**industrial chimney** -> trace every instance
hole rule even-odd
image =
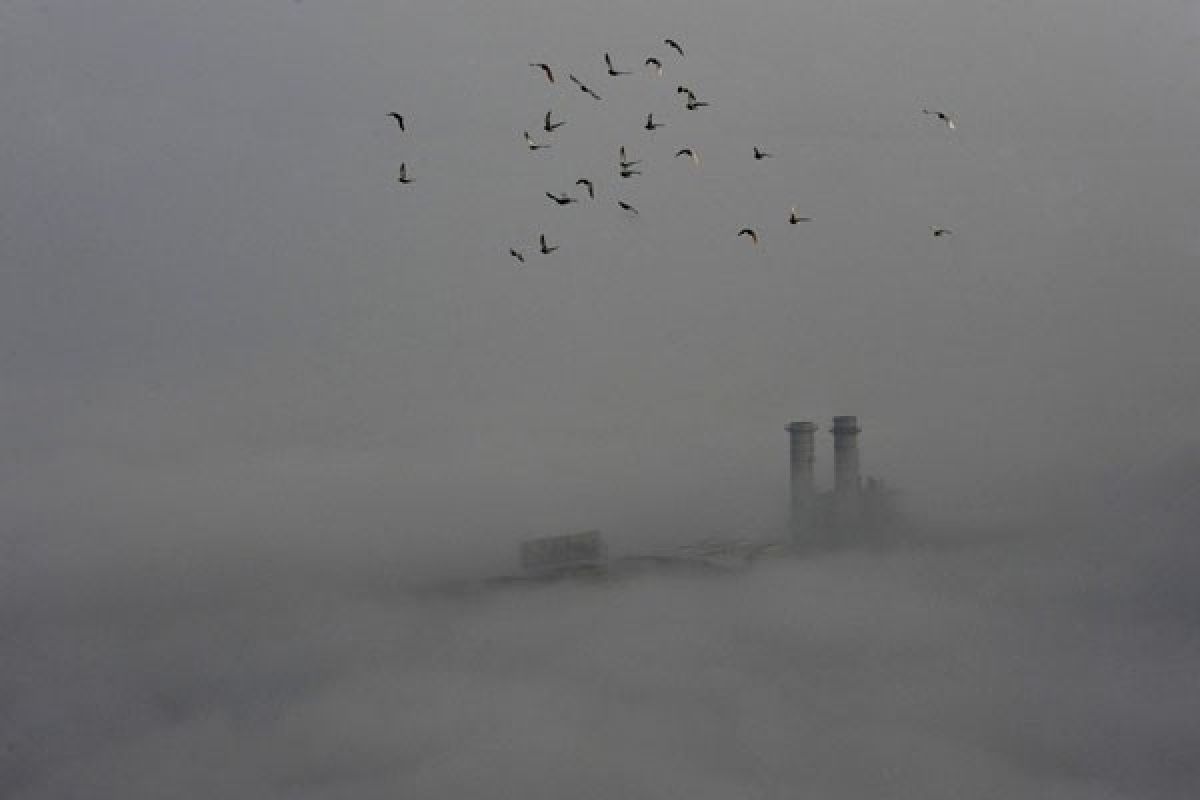
[[[859,459],[857,441],[857,436],[861,431],[856,416],[834,416],[833,421],[834,450],[835,462],[835,493],[840,495],[845,494],[856,494],[859,490]]]
[[[840,525],[854,522],[858,518],[860,491],[859,458],[857,437],[861,430],[858,424],[856,416],[834,416],[832,431],[834,438],[834,510],[835,522]]]
[[[790,510],[789,521],[793,535],[811,526],[816,498],[814,477],[815,447],[814,436],[818,425],[807,421],[790,422],[786,427],[790,443]]]

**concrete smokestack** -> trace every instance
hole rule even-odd
[[[816,424],[806,421],[790,422],[786,427],[789,436],[790,448],[790,523],[794,532],[811,524],[815,501],[815,480],[814,476]]]
[[[835,496],[842,498],[858,496],[859,491],[859,456],[857,438],[861,430],[858,424],[856,416],[836,416],[833,420],[834,452]]]

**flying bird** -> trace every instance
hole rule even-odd
[[[651,112],[647,117],[647,119],[644,128],[649,131],[653,131],[658,128],[663,127],[663,123],[655,123],[653,119],[653,115]]]
[[[540,237],[540,250],[542,254],[549,254],[559,249],[559,246],[548,246],[545,235],[543,233]]]
[[[629,204],[624,201],[618,200],[617,203],[622,209],[629,213],[633,215],[637,215],[640,213],[636,208]]]
[[[610,56],[608,52],[605,52],[604,57],[607,67],[607,71],[610,76],[618,76],[631,74],[630,72],[617,70],[614,67]]]
[[[737,233],[738,237],[745,235],[749,236],[753,241],[756,246],[758,243],[758,238],[757,234],[753,229],[749,228],[744,228]]]
[[[754,158],[757,160],[761,160],[767,158],[772,158],[774,155],[760,150],[756,145],[754,148]]]
[[[593,199],[595,198],[593,182],[586,178],[581,178],[574,183],[577,185],[582,185],[586,186],[590,198]]]
[[[926,115],[934,116],[946,124],[948,129],[953,130],[956,128],[956,124],[952,116],[945,112],[923,108],[922,113]]]
[[[566,124],[566,121],[553,122],[551,121],[552,111],[547,111],[546,113],[543,127],[546,132],[552,132]]]
[[[646,66],[651,66],[655,68],[657,75],[661,76],[663,71],[663,66],[660,60],[654,57],[648,57],[643,64]]]
[[[529,66],[541,69],[545,74],[550,83],[555,83],[555,78],[550,66],[545,63],[530,63]]]
[[[693,112],[698,108],[702,108],[709,104],[701,100],[696,100],[696,92],[683,86],[679,86],[676,90],[676,95],[688,95],[688,102],[686,102],[689,112]]]
[[[931,232],[933,236],[938,238],[951,236],[953,233],[950,229],[933,226],[930,226]]]
[[[404,117],[399,114],[394,112],[390,112],[387,116],[393,118],[397,123],[401,131],[405,131],[405,124]]]
[[[551,147],[548,143],[538,143],[533,140],[528,131],[523,132],[523,134],[525,141],[530,150],[534,151]]]
[[[699,164],[699,156],[692,148],[681,148],[675,155],[676,158],[683,156],[686,156],[690,158],[694,164]]]
[[[625,146],[621,146],[619,150],[620,158],[620,165],[622,169],[627,169],[638,164],[642,163],[642,160],[630,160],[627,158]]]
[[[622,169],[619,175],[623,178],[629,178],[636,175],[640,175],[643,173],[641,171],[629,169]]]
[[[797,215],[796,208],[792,207],[789,219],[789,223],[793,225],[802,222],[812,221],[812,217],[802,217]]]
[[[577,199],[566,194],[558,197],[550,192],[545,192],[546,196],[554,201],[559,205],[566,205],[572,203],[578,202]]]
[[[523,253],[517,250],[510,248],[509,252],[512,257],[517,261],[521,263],[525,263],[525,258]]]
[[[408,184],[413,181],[408,176],[406,164],[403,161],[400,165],[398,174],[397,181],[403,184]]]
[[[678,52],[678,53],[682,58],[684,56],[684,52],[682,48],[679,43],[672,39],[668,38],[669,39],[664,39],[664,43]]]
[[[602,98],[576,77],[572,74],[569,74],[569,79],[579,87],[581,91],[588,94],[598,101]]]

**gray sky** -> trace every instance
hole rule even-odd
[[[316,573],[390,564],[410,576],[506,562],[519,536],[599,526],[625,548],[658,539],[772,529],[785,506],[784,422],[859,414],[866,470],[906,488],[916,504],[993,518],[1052,498],[1084,503],[1171,463],[1193,480],[1200,437],[1200,232],[1195,223],[1200,197],[1200,4],[1079,0],[1035,4],[960,1],[541,3],[98,0],[82,4],[0,0],[0,489],[5,567],[15,608],[99,603],[128,580],[158,598],[198,570],[197,604],[262,571],[290,585]],[[547,152],[529,153],[519,137],[550,109],[568,121]],[[593,177],[599,201],[558,209],[543,195]],[[621,182],[612,167],[620,144],[645,161],[644,176]],[[960,127],[951,133],[919,112],[923,105],[952,111]],[[680,109],[680,82],[713,105],[693,114]],[[606,98],[596,103],[564,80],[575,72]],[[528,62],[553,63],[561,80],[551,87]],[[533,252],[541,232],[563,248],[547,258]],[[635,76],[605,77],[603,51]],[[792,204],[816,221],[792,229],[785,221]],[[684,145],[701,152],[698,168],[670,156]],[[667,66],[659,79],[639,66],[652,53]],[[650,110],[667,125],[652,135],[640,128]],[[760,230],[761,248],[734,235],[745,225]],[[643,211],[630,220],[612,202],[621,196]],[[667,35],[684,44],[682,60],[660,43]],[[933,240],[929,225],[952,227],[951,240]],[[523,247],[530,263],[516,267],[507,248]],[[394,109],[408,118],[403,135],[385,114]],[[403,160],[416,182],[394,181]],[[755,144],[777,155],[756,163]]]

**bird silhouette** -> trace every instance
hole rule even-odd
[[[754,158],[757,160],[761,160],[767,158],[772,158],[773,154],[762,151],[756,146],[754,148]]]
[[[545,63],[530,63],[529,66],[541,69],[545,74],[550,83],[555,83],[555,78],[550,66]]]
[[[525,263],[525,258],[523,253],[517,250],[510,248],[509,252],[512,257],[517,261],[521,263]]]
[[[663,127],[663,123],[655,123],[653,118],[653,114],[649,113],[644,128],[649,131],[653,131],[658,128]]]
[[[610,76],[618,76],[631,74],[630,72],[617,70],[614,68],[609,52],[604,52],[604,59],[607,66],[607,71]]]
[[[699,164],[699,156],[692,148],[681,148],[675,155],[676,158],[683,156],[690,158],[694,164]]]
[[[543,129],[547,132],[553,132],[567,123],[564,121],[552,122],[551,118],[552,116],[552,111],[547,111],[545,116]]]
[[[559,196],[555,195],[550,192],[545,192],[546,196],[554,201],[560,206],[578,202],[577,199],[566,194]]]
[[[543,234],[539,236],[540,244],[540,250],[542,254],[549,254],[557,250],[561,246],[548,246],[545,235]]]
[[[622,209],[629,213],[633,215],[638,215],[640,212],[636,208],[624,201],[618,199],[617,203]]]
[[[664,43],[678,52],[678,53],[682,58],[684,56],[684,52],[682,48],[677,41],[669,38],[664,39]]]
[[[625,146],[621,146],[619,149],[620,161],[620,165],[622,169],[627,169],[638,164],[642,163],[642,160],[630,160],[627,158]]]
[[[931,232],[935,238],[948,237],[952,235],[953,231],[949,229],[934,226],[930,226]]]
[[[587,189],[590,198],[595,199],[594,187],[593,182],[586,178],[581,178],[574,183],[577,185],[584,185]]]
[[[620,172],[620,177],[625,178],[629,178],[633,176],[640,175],[643,173],[637,170],[627,169],[622,169]]]
[[[788,223],[794,225],[800,222],[812,221],[812,217],[802,217],[797,215],[796,208],[792,206]]]
[[[408,184],[412,182],[412,179],[408,177],[406,163],[402,162],[400,165],[398,173],[397,181],[403,184]]]
[[[569,78],[579,87],[581,91],[591,96],[597,100],[601,100],[602,98],[573,74],[569,74]]]
[[[689,97],[685,105],[687,110],[696,110],[710,105],[709,102],[697,100],[695,96],[689,93]]]
[[[956,123],[952,116],[945,112],[923,108],[922,111],[923,114],[933,116],[944,122],[948,129],[952,130],[956,129]]]
[[[663,66],[661,61],[655,57],[648,57],[643,64],[646,66],[651,66],[655,68],[657,75],[661,76],[663,71]]]
[[[538,143],[533,140],[528,131],[524,131],[523,134],[524,139],[529,149],[533,151],[549,148],[551,146],[547,143]]]
[[[394,119],[397,123],[401,131],[405,131],[405,124],[404,117],[398,113],[394,112],[390,112],[388,116]]]
[[[738,237],[745,235],[750,237],[753,241],[756,246],[759,242],[757,234],[753,229],[749,228],[744,228],[737,233]]]

